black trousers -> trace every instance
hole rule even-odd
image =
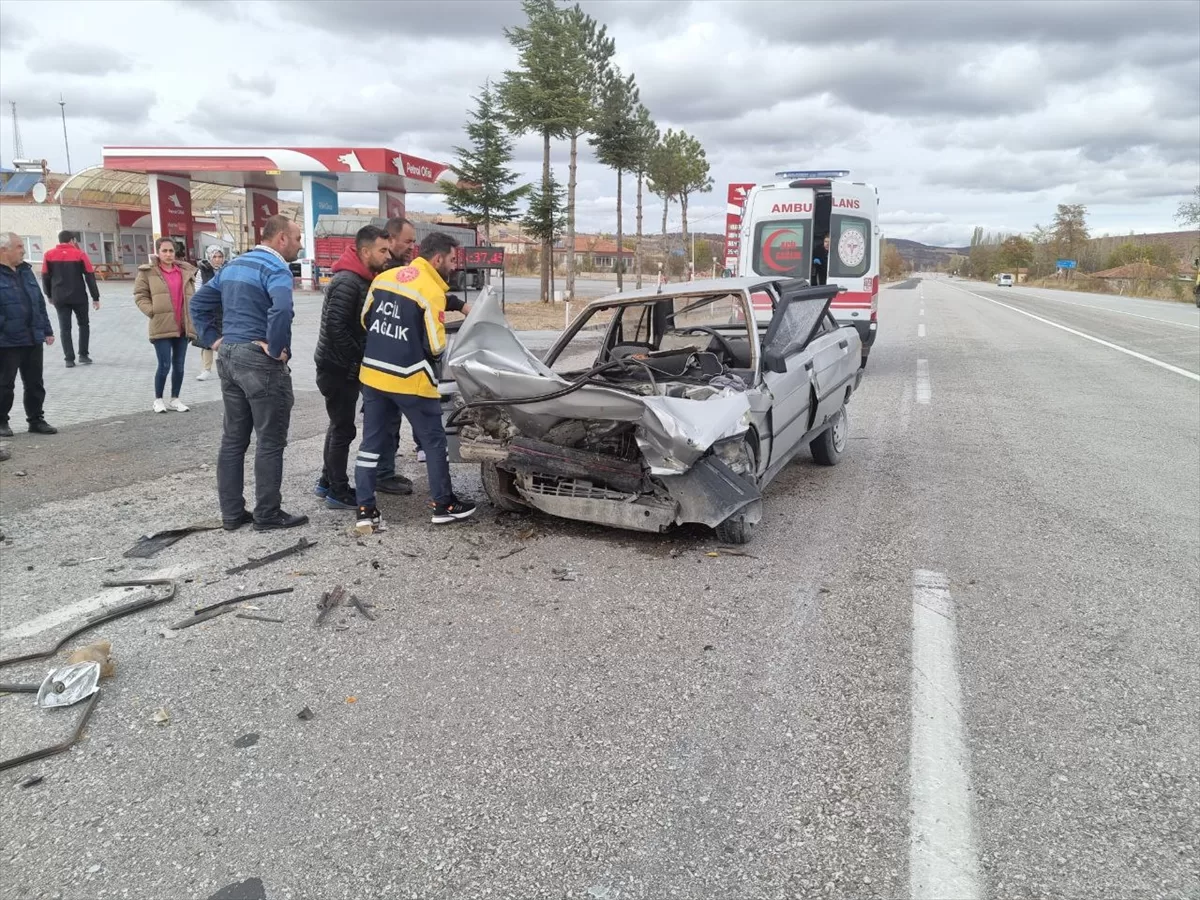
[[[86,303],[82,305],[61,305],[56,307],[59,323],[59,339],[66,360],[75,361],[75,350],[72,337],[72,312],[78,321],[79,333],[79,356],[89,356],[90,325],[89,320],[89,308]]]
[[[7,424],[15,396],[15,378],[19,372],[22,381],[24,407],[27,419],[31,423],[43,419],[46,392],[43,381],[43,344],[29,346],[0,348],[0,424]]]
[[[357,407],[360,394],[360,384],[357,377],[350,378],[345,371],[317,368],[316,384],[324,399],[329,420],[324,447],[322,481],[337,493],[352,493],[347,474],[349,448],[356,436]]]

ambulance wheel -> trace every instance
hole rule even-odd
[[[509,472],[500,470],[496,464],[491,462],[482,462],[481,467],[481,478],[485,494],[492,505],[498,510],[505,512],[519,512],[527,510],[527,506],[516,498],[513,475]]]

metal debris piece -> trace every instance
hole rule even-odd
[[[332,590],[323,594],[321,600],[317,603],[318,614],[314,624],[319,626],[323,623],[327,615],[334,609],[341,605],[345,597],[345,591],[343,587],[339,585]]]
[[[99,561],[108,558],[104,556],[96,556],[80,560],[68,559],[61,562],[59,567],[73,567],[94,561]]]
[[[511,557],[519,553],[523,552],[528,548],[517,546],[502,554],[495,558],[498,560],[503,560]]]
[[[722,546],[717,548],[718,552],[731,556],[745,557],[752,559],[759,559],[756,555],[750,553],[736,548]],[[713,556],[717,554],[709,554]]]
[[[24,788],[28,788],[36,785],[40,783],[44,780],[44,776],[39,774],[31,776],[20,782],[19,787]]]
[[[98,684],[101,668],[99,663],[92,661],[77,663],[56,669],[47,674],[38,690],[36,704],[42,708],[64,707],[72,705],[91,696],[99,690]]]
[[[226,570],[227,575],[239,574],[265,565],[300,552],[316,545],[317,541],[311,541],[302,537],[296,544],[260,558],[251,559],[246,563]]]
[[[247,601],[264,597],[290,593],[294,592],[294,587],[288,587],[251,593],[237,596],[200,608],[194,611],[194,615],[200,615],[221,607],[240,602]]]
[[[97,614],[87,619],[83,625],[67,634],[50,649],[44,652],[33,652],[0,660],[0,667],[23,662],[48,658],[54,655],[68,642],[79,635],[106,623],[122,617],[173,600],[177,591],[177,584],[174,579],[164,578],[101,582],[103,587],[134,587],[169,586],[170,590],[164,595],[159,597],[153,596],[125,604]]]
[[[170,723],[170,712],[164,707],[160,707],[152,714],[151,721],[158,725],[165,725]]]
[[[46,758],[64,752],[74,745],[81,737],[102,694],[98,689],[90,698],[82,713],[74,731],[67,739],[59,743],[6,760],[0,762],[0,772],[30,762]]]
[[[200,614],[195,614],[176,623],[170,626],[170,630],[178,630],[185,629],[210,620],[234,611],[234,607],[230,606],[225,606]]]
[[[556,568],[552,570],[552,575],[555,576],[555,580],[567,582],[577,581],[581,574],[575,570],[567,568]]]
[[[233,742],[233,747],[241,749],[251,747],[258,743],[260,735],[258,733],[250,732],[238,738]]]
[[[403,549],[399,552],[406,557],[415,559],[420,558],[420,554],[416,552],[407,549]]]
[[[355,608],[366,618],[370,621],[375,621],[377,617],[371,613],[367,604],[366,604],[354,595],[350,595],[350,601]]]
[[[303,709],[298,712],[297,717],[303,721],[310,721],[316,716],[307,705]]]
[[[234,618],[270,623],[283,624],[285,620],[278,618],[256,615],[248,613],[237,613]]]
[[[196,523],[180,528],[163,530],[150,535],[145,535],[138,538],[134,545],[122,555],[127,558],[150,558],[192,533],[199,531],[204,531],[220,529],[223,524],[219,521],[210,520]]]

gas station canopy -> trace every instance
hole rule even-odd
[[[445,175],[454,176],[447,165],[383,148],[206,147],[103,147],[103,169],[129,173],[175,175],[195,182],[238,188],[250,187],[278,191],[302,191],[304,175],[336,179],[338,192],[357,192],[394,191],[400,193],[435,193],[440,191],[439,180]]]

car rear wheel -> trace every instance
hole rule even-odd
[[[810,443],[810,448],[815,462],[821,465],[832,466],[837,464],[846,447],[848,431],[848,418],[843,405],[834,416],[830,425],[822,434]]]
[[[515,490],[513,486],[513,477],[509,472],[500,470],[494,462],[482,462],[481,467],[481,478],[485,494],[492,505],[497,509],[504,512],[517,512],[526,510],[527,506],[515,498]]]

